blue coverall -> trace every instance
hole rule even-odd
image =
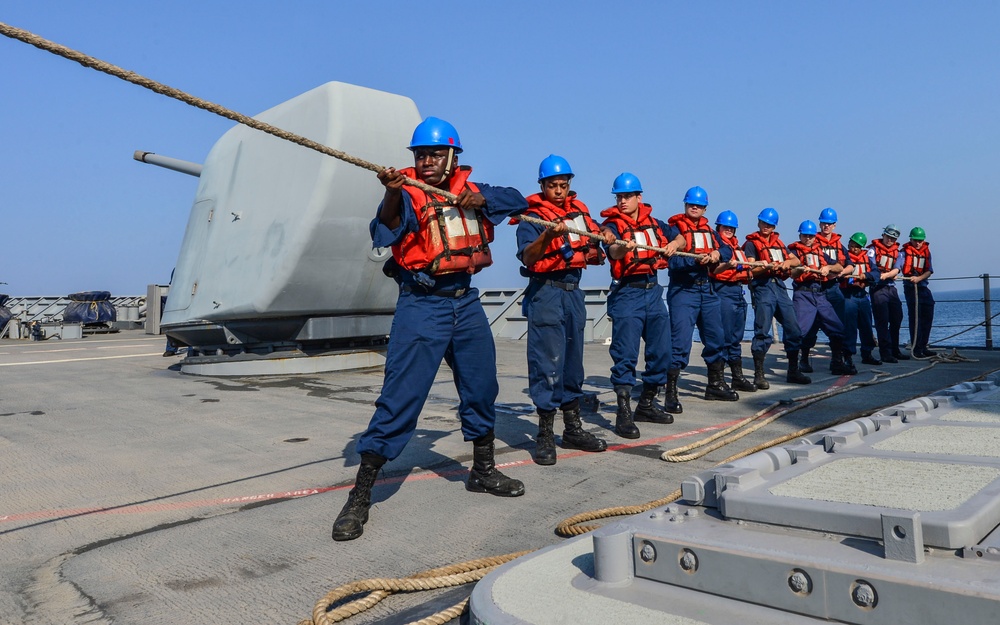
[[[844,335],[844,326],[824,292],[824,285],[818,281],[797,282],[793,282],[793,295],[792,299],[797,321],[800,328],[811,328],[815,322],[826,334],[831,340],[831,344],[842,342]],[[795,249],[789,248],[790,253],[796,254]],[[805,259],[800,257],[800,261],[805,265]]]
[[[928,347],[931,328],[933,323],[935,306],[935,301],[926,279],[914,285],[912,281],[904,281],[903,288],[907,308],[911,353],[915,351],[918,355]],[[902,272],[905,262],[907,252],[903,246],[897,259],[896,266]],[[932,261],[928,256],[926,270],[933,273]]]
[[[832,280],[822,284],[822,290],[826,298],[829,302],[843,325],[847,325],[845,296],[839,286],[839,281]],[[802,348],[807,350],[811,349],[816,345],[818,333],[820,328],[816,323],[812,327],[807,330],[802,342]],[[840,261],[836,257],[824,254],[829,264],[834,264]],[[845,258],[849,258],[847,247],[842,245],[841,250]]]
[[[420,286],[412,273],[404,270],[400,274],[400,292],[391,329],[384,371],[383,387],[368,427],[358,440],[356,451],[374,453],[390,460],[398,457],[415,431],[418,419],[442,360],[446,360],[451,368],[460,399],[459,412],[464,440],[472,441],[493,431],[496,422],[495,403],[498,392],[495,344],[477,289],[471,287],[471,274],[457,273],[433,276],[433,287]],[[482,210],[483,216],[495,225],[528,207],[524,197],[515,189],[476,183],[487,204]],[[370,226],[374,247],[389,247],[418,228],[418,221],[409,195],[404,189],[400,226],[391,230],[375,217]]]
[[[685,369],[689,361],[692,345],[694,329],[697,325],[703,345],[702,356],[707,365],[726,358],[725,349],[726,339],[724,334],[720,299],[710,281],[708,267],[694,258],[674,256],[669,259],[669,280],[667,300],[671,316],[671,337],[673,348],[670,369]],[[722,262],[728,262],[732,257],[732,250],[719,240],[717,233],[712,232]],[[671,241],[681,235],[680,229],[670,225],[666,231],[667,240]]]
[[[720,301],[720,311],[723,328],[723,343],[722,356],[727,362],[738,361],[742,358],[742,344],[747,314],[747,304],[742,283],[727,282],[712,280],[712,286]]]
[[[872,304],[869,298],[866,288],[851,284],[843,285],[843,281],[841,288],[843,292],[845,308],[844,320],[845,334],[844,346],[846,351],[852,355],[857,353],[857,345],[860,335],[861,353],[866,356],[870,356],[875,346],[875,342],[872,328],[873,322]],[[864,269],[867,283],[873,283],[879,281],[880,275],[877,266],[871,258],[865,255],[866,263]]]
[[[529,394],[537,410],[548,412],[570,404],[581,397],[584,378],[583,353],[586,311],[583,291],[579,287],[583,269],[567,269],[561,271],[530,275],[530,280],[522,299],[522,312],[528,320],[527,353],[529,380]],[[521,259],[525,248],[542,235],[546,227],[521,221],[517,229],[517,257]]]
[[[621,385],[634,386],[636,382],[636,368],[638,361],[640,339],[645,342],[644,356],[645,368],[641,378],[644,384],[661,386],[666,384],[671,355],[671,320],[663,298],[663,290],[655,273],[650,275],[629,277],[612,282],[607,301],[608,314],[612,321],[612,343],[609,351],[613,361],[611,372],[611,383],[616,386]],[[608,228],[618,238],[622,235],[614,224],[605,223],[603,227]]]
[[[797,351],[801,348],[802,335],[791,299],[788,294],[784,280],[772,275],[764,275],[752,279],[750,285],[751,301],[754,311],[754,335],[750,349],[754,353],[767,353],[774,340],[771,330],[772,321],[776,319],[781,324],[783,345],[786,352]],[[770,260],[758,258],[756,247],[748,240],[742,249],[750,260]]]

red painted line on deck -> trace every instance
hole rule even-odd
[[[352,489],[353,483],[338,486],[311,488],[251,495],[179,502],[151,503],[105,507],[47,510],[0,515],[0,523],[6,523],[100,514],[136,514],[235,504],[242,505],[278,499],[295,499],[333,491]],[[609,446],[607,451],[618,451],[635,447],[661,443],[687,437],[701,435],[732,426],[746,418],[742,417],[727,422],[687,431],[643,440],[639,440]],[[419,473],[376,480],[376,484],[395,484],[437,479],[467,474],[467,468],[444,471],[425,470]],[[527,459],[498,463],[497,467],[503,469],[535,465],[529,454]],[[592,454],[592,452],[572,451],[557,456],[563,460]],[[832,384],[831,388],[843,386],[850,380],[850,376],[842,376]]]

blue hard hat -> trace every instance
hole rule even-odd
[[[717,225],[726,226],[734,228],[738,228],[738,220],[736,214],[728,210],[720,213],[717,218],[715,224]]]
[[[758,220],[773,226],[777,226],[779,219],[779,213],[773,208],[765,208],[758,214]]]
[[[708,206],[708,199],[707,192],[699,186],[696,186],[689,189],[686,193],[684,199],[684,203],[701,206]]]
[[[817,224],[809,220],[806,220],[801,223],[798,230],[798,234],[812,235],[816,235],[818,231]]]
[[[819,217],[819,224],[828,223],[837,223],[838,219],[838,215],[834,209],[828,207],[822,210]]]
[[[611,192],[614,194],[625,193],[642,193],[642,188],[639,179],[633,174],[625,172],[615,178]]]
[[[538,180],[540,183],[543,179],[555,176],[567,176],[571,179],[574,175],[567,160],[560,156],[551,154],[539,164]]]
[[[418,147],[449,147],[454,149],[455,153],[459,153],[463,151],[457,131],[453,125],[446,121],[435,117],[428,117],[415,128],[408,149],[413,150]]]

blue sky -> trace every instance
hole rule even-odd
[[[779,231],[791,241],[798,223],[830,205],[840,213],[838,232],[877,235],[886,223],[926,228],[938,276],[1000,275],[996,238],[1000,128],[1000,45],[1000,2],[856,2],[455,2],[415,3],[237,2],[4,2],[0,20],[251,116],[332,79],[405,95],[415,100],[421,114],[445,118],[458,127],[475,179],[534,193],[538,162],[552,152],[568,158],[576,173],[574,188],[595,214],[611,204],[610,181],[623,170],[639,175],[655,213],[664,218],[678,212],[686,188],[700,184],[710,193],[709,217],[729,209],[739,215],[742,236],[751,231],[758,211],[770,206],[781,212]],[[17,295],[58,295],[98,289],[121,295],[145,293],[146,283],[166,281],[175,262],[198,180],[131,160],[137,148],[200,163],[231,122],[12,40],[0,37],[0,164],[1,292]],[[481,287],[519,287],[512,228],[502,227],[494,253],[496,264],[476,279]],[[609,282],[606,267],[587,270],[591,286]],[[979,288],[978,280],[932,284],[936,289]]]

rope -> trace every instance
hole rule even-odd
[[[677,489],[664,498],[652,501],[636,506],[623,506],[606,508],[575,515],[566,519],[557,525],[555,531],[558,536],[569,537],[579,535],[592,531],[598,527],[594,525],[581,526],[577,524],[588,521],[619,516],[638,514],[670,503],[680,498],[681,490]]]
[[[459,586],[480,580],[497,567],[532,551],[527,550],[499,556],[482,558],[428,570],[403,578],[374,578],[356,581],[336,587],[321,598],[314,606],[311,618],[302,621],[297,625],[329,625],[346,619],[368,609],[395,592],[414,592]],[[406,625],[442,625],[461,615],[469,604],[467,598],[444,610]],[[334,604],[341,600],[362,593],[369,593],[365,596],[334,608]]]
[[[0,22],[0,34],[12,39],[18,40],[40,49],[155,92],[216,114],[257,130],[335,158],[356,166],[378,173],[383,172],[386,168],[279,128],[211,102],[199,98],[182,91],[43,38],[28,31]],[[416,187],[427,192],[442,196],[451,201],[456,199],[455,195],[417,180],[405,178],[404,184]]]
[[[884,372],[877,371],[872,379],[853,383],[845,386],[791,399],[775,402],[751,416],[713,435],[687,445],[666,451],[660,457],[666,462],[685,462],[700,458],[748,435],[776,420],[788,414],[833,396],[865,387],[896,380],[915,375],[928,370],[939,363],[977,362],[977,360],[966,358],[953,349],[951,354],[938,354],[921,360],[929,360],[928,365],[912,371],[888,377]],[[753,425],[738,433],[717,443],[713,442],[754,422]],[[760,419],[779,406],[794,404],[773,414],[765,419]],[[839,423],[854,417],[838,419],[830,424]],[[689,454],[683,453],[701,447],[699,451]],[[821,429],[830,425],[825,425],[811,430]],[[790,440],[801,434],[790,435]],[[760,447],[753,450],[758,451],[768,447]]]
[[[559,222],[549,221],[527,215],[518,215],[513,219],[548,227],[560,226]],[[603,237],[597,234],[567,226],[567,232],[599,241],[604,241]],[[663,254],[667,253],[666,248],[657,247],[640,244],[635,244],[636,249],[648,250]],[[677,251],[673,255],[683,257],[701,259],[706,255]],[[616,239],[613,244],[625,246],[630,242],[620,239]],[[764,262],[752,266],[765,266]]]

